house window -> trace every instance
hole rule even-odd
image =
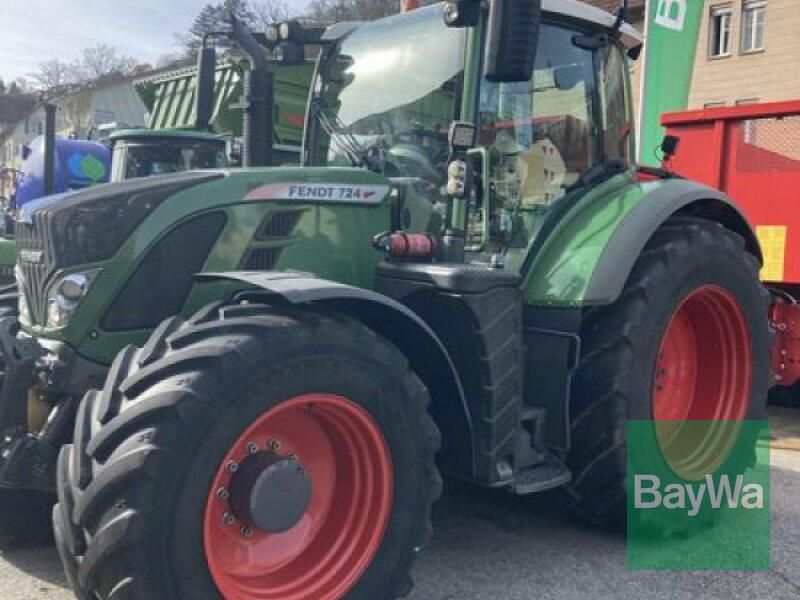
[[[711,8],[710,25],[709,56],[713,58],[730,56],[731,44],[731,26],[732,12],[730,6],[717,6]]]
[[[763,51],[765,45],[765,26],[767,5],[766,1],[761,0],[759,1],[747,1],[743,3],[742,20],[742,53]]]

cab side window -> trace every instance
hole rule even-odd
[[[489,149],[493,182],[500,205],[518,210],[545,208],[564,195],[583,173],[603,160],[621,159],[628,163],[632,154],[633,140],[628,80],[628,64],[623,49],[614,43],[592,50],[577,43],[588,33],[553,24],[543,24],[533,77],[529,82],[508,84],[483,82],[480,105],[481,143]]]
[[[578,47],[572,42],[577,31],[553,25],[543,25],[540,35],[540,46],[532,80],[523,83],[499,84],[484,82],[480,107],[482,144],[489,148],[492,174],[498,199],[507,208],[517,207],[522,208],[545,207],[564,195],[566,188],[576,182],[581,174],[596,161],[598,151],[594,129],[597,100],[595,66],[592,52]]]

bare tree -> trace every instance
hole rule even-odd
[[[138,64],[136,60],[120,53],[116,47],[103,44],[99,44],[93,47],[84,49],[82,58],[79,62],[78,67],[83,82],[92,82],[116,76],[123,76],[131,74]]]
[[[52,59],[40,63],[37,70],[28,74],[28,78],[33,82],[34,86],[44,91],[51,92],[56,92],[76,83],[81,79],[75,64],[71,64],[57,59]]]
[[[266,26],[284,21],[292,17],[287,0],[260,0],[251,3],[251,9],[255,18],[253,25],[259,29],[264,29]]]

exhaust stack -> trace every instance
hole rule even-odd
[[[264,49],[240,20],[231,14],[232,38],[250,59],[250,69],[245,73],[244,88],[244,117],[243,130],[244,135],[243,166],[248,167],[268,166],[272,164],[272,152],[274,129],[274,88],[273,75],[269,69]]]
[[[57,106],[47,103],[44,108],[45,110],[45,129],[44,150],[45,154],[44,161],[44,196],[52,195],[55,191],[55,148],[56,126]]]
[[[198,55],[197,72],[198,72],[195,93],[195,127],[199,130],[206,130],[210,128],[211,120],[213,117],[213,111],[216,69],[216,51],[214,47],[207,47],[204,45],[199,51]]]

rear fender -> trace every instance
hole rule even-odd
[[[653,234],[671,217],[683,215],[717,221],[743,237],[748,251],[762,261],[760,246],[751,226],[738,207],[721,192],[694,182],[680,179],[669,179],[640,183],[629,178],[626,184],[604,186],[583,196],[540,246],[524,279],[524,295],[526,304],[539,306],[576,307],[611,304],[619,297],[638,257]]]
[[[397,346],[408,359],[411,367],[427,386],[432,398],[432,413],[442,434],[441,466],[449,475],[472,480],[475,471],[472,447],[472,426],[462,385],[452,360],[443,344],[431,328],[415,313],[399,302],[373,291],[318,278],[308,274],[284,272],[243,272],[205,273],[196,276],[201,281],[233,281],[242,284],[234,294],[235,299],[317,307],[341,313],[359,321]]]

